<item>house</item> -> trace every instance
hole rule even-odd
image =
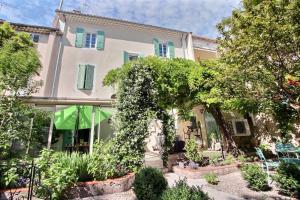
[[[72,105],[87,105],[98,106],[105,110],[114,111],[113,104],[116,91],[111,87],[105,87],[102,82],[107,72],[112,69],[120,67],[125,63],[139,57],[154,56],[154,55],[165,58],[172,58],[176,57],[189,59],[199,61],[209,59],[213,59],[217,57],[217,44],[215,40],[199,36],[192,35],[192,33],[188,32],[132,22],[87,14],[76,11],[67,11],[57,10],[52,27],[35,26],[15,23],[10,23],[16,30],[28,32],[31,34],[40,55],[42,66],[39,76],[34,78],[43,80],[43,85],[40,89],[28,102],[44,110],[52,112],[58,111]],[[177,120],[176,125],[177,133],[179,140],[186,140],[187,136],[188,126],[192,125],[197,128],[199,137],[204,147],[211,147],[210,135],[214,132],[218,134],[218,128],[211,115],[201,106],[198,106],[193,109],[195,115],[190,122]],[[74,143],[73,138],[74,132],[70,131],[64,131],[61,135],[55,147],[61,149]],[[110,125],[110,120],[101,121],[101,126],[95,128],[95,132],[101,132],[101,139],[107,139],[113,135],[113,131]],[[81,130],[83,143],[88,143],[90,136],[90,130]],[[50,128],[51,135],[54,126],[52,118]],[[155,146],[155,137],[152,145],[150,141],[149,149]]]

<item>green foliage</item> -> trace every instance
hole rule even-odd
[[[117,159],[122,166],[126,166],[128,170],[137,170],[143,163],[145,141],[148,135],[148,127],[150,122],[155,116],[156,102],[155,97],[156,91],[154,87],[154,81],[152,77],[152,72],[151,68],[143,63],[134,62],[120,83],[118,87],[116,109],[117,107],[116,122],[116,137],[113,154],[117,155]]]
[[[26,185],[26,178],[24,177],[28,177],[30,173],[31,164],[28,160],[24,160],[10,159],[12,160],[7,160],[3,162],[1,162],[0,169],[0,189],[7,189],[25,187]]]
[[[202,160],[203,162],[203,157],[202,152],[200,148],[195,139],[196,138],[190,138],[192,139],[188,140],[185,146],[185,151],[186,149],[185,155],[188,159],[197,163],[199,163],[201,164]]]
[[[162,133],[164,137],[164,141],[162,145],[162,149],[161,151],[163,163],[166,168],[167,165],[169,152],[172,147],[173,147],[175,139],[175,134],[176,136],[175,129],[175,125],[174,118],[169,114],[165,111],[164,111],[160,110],[162,111],[158,111],[157,118],[158,116],[158,119],[162,120],[162,125],[163,123],[162,129]]]
[[[112,148],[114,148],[114,144],[113,141],[106,142],[100,141],[101,142],[95,144],[93,154],[87,164],[87,168],[88,172],[92,175],[95,180],[104,180],[108,178],[113,178],[122,176],[126,174],[126,170],[122,166],[118,164],[117,156],[115,155],[111,152]]]
[[[225,160],[223,162],[224,165],[230,165],[234,163],[235,161],[235,159],[233,155],[232,154],[228,154],[227,156],[226,154]]]
[[[113,154],[117,156],[117,160],[120,166],[126,167],[126,170],[135,171],[143,165],[145,140],[149,134],[148,130],[150,122],[154,119],[158,119],[163,122],[162,133],[164,135],[164,139],[162,154],[164,164],[166,164],[169,149],[171,148],[175,137],[174,124],[172,117],[167,112],[164,107],[161,107],[158,100],[159,94],[156,79],[157,74],[154,69],[159,68],[161,60],[157,58],[150,58],[146,59],[139,59],[138,61],[125,64],[117,73],[118,80],[113,81],[114,83],[118,82],[117,101],[116,105],[117,111],[115,125],[117,134],[115,140]],[[108,79],[112,79],[109,77],[114,75],[108,75]],[[116,72],[110,72],[113,74]]]
[[[106,86],[112,86],[118,82],[119,79],[120,81],[120,77],[122,72],[120,68],[115,68],[117,69],[113,69],[108,72],[105,77],[103,81],[103,85]]]
[[[133,189],[135,193],[138,200],[159,200],[163,192],[167,187],[167,182],[164,177],[162,172],[155,168],[149,168],[151,167],[147,168],[142,169],[136,174],[134,183],[133,184]]]
[[[181,180],[177,182],[176,183],[175,187],[169,188],[163,193],[161,200],[210,200],[211,198],[205,193],[202,190],[199,186],[193,186],[191,187],[187,185],[186,180]]]
[[[291,164],[283,162],[282,162],[277,170],[275,175],[272,177],[276,182],[280,189],[280,193],[281,192],[284,194],[291,196],[294,196],[298,193],[296,192],[300,193],[300,167],[295,164]]]
[[[237,158],[238,161],[243,163],[246,162],[247,162],[247,158],[243,155],[239,155]]]
[[[217,26],[221,35],[218,42],[221,56],[221,61],[225,66],[219,80],[222,84],[222,96],[226,99],[225,104],[230,100],[231,104],[247,112],[265,112],[273,115],[278,123],[278,127],[281,134],[285,137],[291,132],[291,124],[297,120],[297,113],[292,107],[293,104],[297,104],[300,92],[300,87],[293,86],[287,83],[290,76],[299,79],[300,63],[299,51],[300,49],[299,41],[300,35],[299,29],[300,5],[299,1],[260,1],[254,4],[252,0],[242,0],[242,7],[234,10],[231,16]]]
[[[34,132],[30,139],[30,119],[35,111],[31,106],[24,105],[20,96],[28,96],[37,90],[40,83],[31,79],[36,74],[40,68],[40,63],[38,54],[32,42],[29,34],[20,32],[16,32],[6,23],[2,24],[0,27],[0,93],[5,95],[1,95],[0,100],[0,159],[5,159],[12,157],[11,147],[13,142],[17,141],[25,146],[28,141],[31,140],[36,141],[35,137],[39,138]]]
[[[49,190],[52,194],[53,199],[61,199],[65,191],[76,183],[79,175],[77,174],[81,170],[74,164],[80,164],[76,161],[70,160],[70,156],[66,153],[55,153],[51,150],[46,150],[46,149],[41,152],[40,158],[38,160],[37,165],[41,171],[41,175],[42,183],[43,187],[37,188],[37,191],[40,198],[46,197]],[[71,156],[74,158],[77,156]]]
[[[257,164],[243,164],[241,169],[244,178],[248,183],[250,188],[257,191],[264,191],[269,189],[268,182],[268,176],[266,172],[264,172],[262,168]]]
[[[206,175],[205,173],[204,178],[208,183],[213,185],[217,185],[219,181],[218,182],[218,178],[216,174],[214,173],[209,173],[207,174]]]

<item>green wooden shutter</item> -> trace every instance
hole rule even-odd
[[[80,48],[84,47],[83,46],[84,31],[84,29],[82,28],[77,28],[76,30],[76,34],[75,47]]]
[[[124,51],[124,64],[128,62],[129,60],[129,56],[128,52]]]
[[[85,77],[85,81],[84,88],[88,90],[92,90],[93,89],[93,85],[94,71],[94,66],[90,65],[86,65]]]
[[[77,88],[80,89],[84,89],[85,77],[86,66],[84,65],[79,65],[78,77],[77,84]]]
[[[104,32],[102,31],[97,31],[97,50],[103,50],[104,48],[104,43],[105,39]]]
[[[174,43],[172,42],[168,42],[169,57],[172,58],[176,57],[175,56]]]
[[[155,52],[156,57],[157,56],[159,56],[159,40],[155,38],[153,40]]]

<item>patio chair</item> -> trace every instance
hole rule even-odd
[[[262,162],[262,168],[266,170],[267,171],[269,171],[269,169],[274,169],[278,167],[279,166],[279,162],[271,160],[267,160],[264,155],[261,149],[259,148],[254,148],[256,149],[256,153]]]
[[[279,160],[290,160],[288,159],[295,160],[297,163],[299,159],[300,148],[298,147],[297,149],[293,144],[289,143],[284,144],[282,143],[276,143],[275,148],[275,150],[277,154]],[[291,156],[292,155],[294,156]]]
[[[269,169],[274,169],[278,167],[279,166],[279,162],[274,161],[270,160],[267,160],[264,155],[261,149],[259,148],[254,148],[256,149],[256,153],[262,162],[262,168],[267,172],[268,178],[268,183],[270,187],[270,183],[271,184],[273,180],[270,178],[270,174]]]

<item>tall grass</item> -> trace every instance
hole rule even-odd
[[[76,170],[76,173],[78,177],[78,181],[85,181],[92,180],[92,176],[88,173],[88,163],[90,162],[91,158],[92,157],[88,154],[84,154],[76,152],[69,153],[63,152],[59,152],[61,153],[57,153],[58,158],[62,164]]]

